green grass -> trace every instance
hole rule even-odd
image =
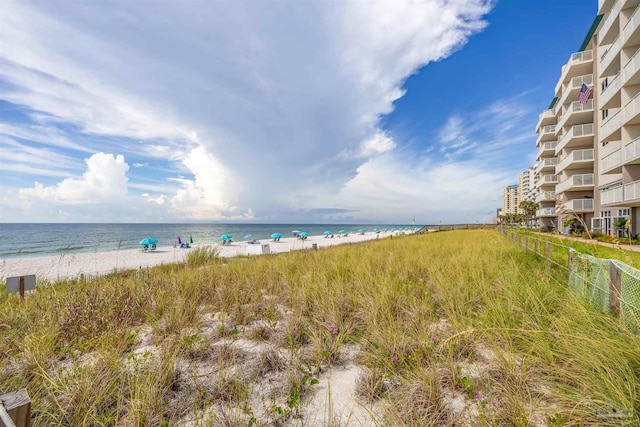
[[[447,425],[564,425],[587,426],[616,425],[620,418],[637,422],[640,411],[640,338],[621,328],[609,314],[600,313],[567,292],[567,274],[559,267],[546,272],[543,260],[525,252],[495,230],[454,231],[269,256],[222,259],[211,253],[198,253],[189,263],[115,275],[89,282],[71,281],[40,288],[21,305],[16,295],[0,294],[0,367],[0,394],[26,387],[32,399],[33,425],[179,425],[189,420],[198,425],[284,425],[294,421],[312,395],[316,383],[330,368],[353,361],[364,369],[357,386],[361,401],[374,405],[380,425],[434,426]],[[464,401],[464,411],[453,410],[452,398]]]

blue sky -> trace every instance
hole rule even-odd
[[[409,222],[414,216],[417,223],[487,221],[501,204],[502,186],[517,181],[517,174],[534,162],[537,114],[548,106],[562,66],[582,42],[597,12],[597,0],[445,0],[362,2],[281,1],[195,2],[92,2],[3,0],[0,4],[0,222],[175,222],[187,221],[312,222]]]

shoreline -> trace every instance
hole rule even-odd
[[[9,258],[0,261],[0,280],[4,280],[8,277],[35,274],[38,281],[45,280],[51,282],[78,277],[82,275],[89,276],[101,275],[133,269],[153,267],[158,265],[185,262],[188,254],[191,250],[201,247],[209,247],[217,249],[219,257],[233,257],[239,255],[246,255],[248,246],[257,249],[259,244],[268,244],[270,253],[274,254],[312,248],[315,243],[319,249],[342,244],[355,243],[406,234],[413,234],[413,231],[387,232],[380,233],[350,234],[345,237],[337,237],[329,238],[322,235],[311,235],[305,241],[292,237],[281,238],[277,243],[272,240],[263,239],[256,244],[250,244],[245,241],[234,242],[230,245],[214,244],[193,245],[191,249],[184,249],[179,247],[165,246],[158,247],[155,251],[144,252],[139,249],[127,249],[112,251],[54,255],[37,257]]]

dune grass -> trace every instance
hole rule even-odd
[[[640,338],[621,328],[609,314],[599,312],[567,292],[567,273],[560,268],[544,269],[544,261],[524,252],[495,230],[445,232],[271,256],[219,259],[214,252],[196,253],[184,264],[163,266],[144,272],[122,273],[91,281],[69,281],[41,287],[21,305],[15,295],[0,294],[0,394],[26,387],[32,399],[33,426],[58,425],[301,425],[309,415],[305,410],[319,381],[332,368],[353,363],[361,368],[356,388],[358,401],[370,414],[369,421],[352,425],[436,426],[447,425],[561,426],[620,425],[637,422],[640,411]],[[331,420],[317,425],[347,425],[346,418],[330,413]],[[316,425],[308,418],[303,425]]]

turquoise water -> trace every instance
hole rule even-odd
[[[315,224],[0,224],[0,259],[20,257],[42,256],[78,253],[111,251],[125,249],[139,248],[138,242],[147,236],[157,238],[159,246],[169,246],[176,242],[178,237],[187,242],[191,235],[195,244],[204,244],[219,243],[221,234],[231,234],[234,241],[242,241],[249,232],[253,239],[269,239],[272,233],[280,233],[284,237],[291,237],[293,230],[305,231],[312,235],[321,235],[327,230],[337,233],[341,228],[351,233],[363,228],[370,232],[375,228],[412,228],[412,225],[375,225],[333,224],[329,225]]]

